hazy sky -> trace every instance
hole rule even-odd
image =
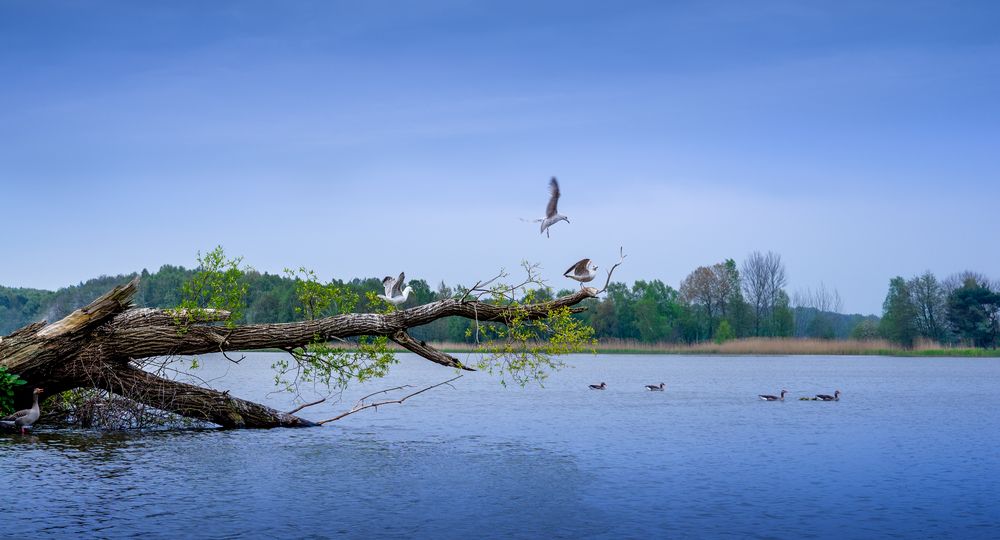
[[[623,280],[660,279],[674,287],[695,267],[770,249],[784,256],[792,292],[822,283],[841,292],[847,312],[879,312],[890,277],[931,270],[942,276],[968,268],[1000,278],[1000,10],[994,2],[583,2],[305,2],[116,2],[5,0],[0,5],[0,186],[5,235],[0,255],[0,285],[58,288],[96,276],[194,262],[195,252],[221,244],[264,272],[305,264],[327,278],[395,274],[467,284],[528,259],[542,264],[554,287],[568,286],[560,272],[583,256],[609,266],[622,244],[629,256],[617,277]],[[543,214],[551,174],[563,183],[561,210],[572,222],[556,224],[549,239],[521,220]]]

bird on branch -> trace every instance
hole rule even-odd
[[[387,275],[382,281],[385,291],[385,295],[378,295],[378,297],[394,305],[399,305],[407,301],[409,294],[413,291],[412,287],[408,286],[402,289],[405,279],[405,273],[401,272],[398,278],[394,279]]]

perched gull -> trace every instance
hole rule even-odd
[[[581,288],[584,283],[592,281],[596,277],[598,267],[595,265],[591,265],[591,260],[589,258],[581,260],[568,269],[564,274],[565,277],[581,282]]]
[[[404,281],[405,273],[401,272],[397,280],[387,275],[382,281],[385,291],[385,295],[378,295],[378,297],[394,305],[399,305],[405,302],[412,291],[412,287],[408,286],[401,290]]]
[[[782,390],[780,393],[780,397],[772,395],[759,395],[759,398],[764,401],[784,401],[785,395],[787,394],[787,390]]]
[[[552,177],[550,181],[550,198],[546,210],[546,214],[545,218],[533,220],[533,222],[537,222],[541,223],[540,232],[544,232],[549,238],[549,228],[560,220],[564,220],[569,223],[568,218],[558,213],[557,208],[558,200],[560,196],[559,186],[556,178]]]

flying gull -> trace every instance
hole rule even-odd
[[[540,232],[544,232],[548,238],[549,236],[548,228],[563,219],[569,224],[568,218],[558,213],[557,206],[558,200],[560,196],[560,191],[557,179],[553,176],[550,181],[550,198],[546,210],[546,218],[532,220],[530,221],[541,223]]]

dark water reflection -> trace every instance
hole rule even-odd
[[[575,367],[555,375],[544,389],[504,389],[486,375],[466,376],[455,385],[397,406],[359,414],[330,427],[304,430],[237,431],[191,430],[134,434],[108,434],[38,429],[33,436],[0,435],[0,470],[7,484],[0,494],[3,537],[317,537],[706,537],[809,538],[932,537],[1000,537],[1000,461],[996,382],[1000,367],[997,360],[856,358],[707,358],[603,356],[574,358]],[[271,357],[255,354],[236,370],[215,358],[204,358],[206,376],[230,370],[224,383],[236,393],[288,409],[287,396],[266,395]],[[426,384],[446,379],[450,371],[405,358],[389,380],[352,390],[341,404],[326,404],[307,413],[310,418],[325,418],[349,406],[350,399],[377,388],[403,383]],[[840,403],[754,401],[757,392],[776,393],[783,386],[795,396],[842,389],[845,393]],[[642,392],[642,385],[663,380],[669,387],[665,393]],[[588,391],[585,384],[605,380],[610,386],[605,392]]]

